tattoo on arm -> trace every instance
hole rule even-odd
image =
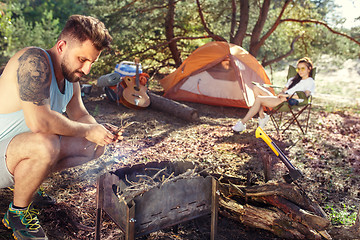
[[[18,59],[19,63],[19,67],[17,71],[18,82],[19,86],[19,91],[21,100],[29,102],[33,102],[34,105],[40,106],[45,105],[50,96],[51,73],[51,69],[48,61],[43,50],[35,48],[30,48],[24,52],[22,56]]]

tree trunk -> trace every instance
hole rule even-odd
[[[259,17],[253,29],[250,42],[250,47],[249,51],[252,55],[256,57],[261,46],[261,44],[259,47],[259,40],[266,21],[270,5],[270,0],[264,0],[262,7],[261,6]]]
[[[236,34],[233,34],[235,29],[234,26],[236,23],[236,7],[235,0],[233,1],[233,5],[232,28],[230,42],[240,46],[242,46],[244,38],[245,38],[249,20],[249,1],[247,0],[241,0],[240,3],[240,20]]]
[[[165,20],[165,30],[166,38],[169,43],[169,48],[173,58],[175,62],[175,66],[176,68],[180,66],[182,62],[179,49],[177,47],[177,42],[175,41],[170,41],[175,37],[174,32],[174,25],[175,5],[175,0],[168,0],[168,11]]]

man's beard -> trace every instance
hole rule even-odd
[[[70,82],[76,82],[80,81],[81,77],[79,77],[74,74],[79,73],[82,75],[84,74],[82,72],[77,70],[73,71],[72,71],[67,67],[68,65],[65,60],[61,63],[61,65],[62,73],[65,79],[66,79]]]

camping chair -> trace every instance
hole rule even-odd
[[[312,105],[312,96],[306,97],[305,92],[299,91],[288,97],[287,101],[283,102],[277,106],[270,110],[268,112],[273,123],[277,131],[278,135],[283,134],[287,130],[295,123],[299,128],[304,135],[307,133],[310,116],[311,109]],[[288,71],[287,80],[296,75],[296,68],[290,65]],[[295,94],[302,100],[296,105],[292,105],[290,104]],[[312,78],[316,79],[315,78],[316,70],[314,67],[312,74]],[[304,119],[300,120],[300,115],[301,117],[303,112],[305,114]],[[287,113],[291,114],[286,118]]]
[[[283,102],[269,111],[270,117],[278,133],[278,134],[282,134],[287,130],[288,130],[293,123],[296,123],[299,128],[304,135],[307,133],[308,125],[312,103],[312,96],[306,97],[305,93],[301,91],[295,92],[299,98],[304,100],[296,105],[290,106],[290,102],[292,98],[295,94],[288,98],[287,101]],[[299,117],[303,112],[307,113],[304,120],[303,119],[305,127],[301,125]],[[283,118],[285,113],[291,113],[290,117],[283,122]],[[275,118],[279,115],[278,119]]]

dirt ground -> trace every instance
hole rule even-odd
[[[200,117],[198,122],[188,122],[164,112],[157,111],[151,108],[140,110],[129,109],[101,97],[102,89],[94,87],[90,95],[83,98],[89,111],[99,122],[125,126],[131,123],[124,131],[124,140],[115,146],[108,146],[106,153],[100,158],[82,166],[51,175],[43,185],[47,193],[57,198],[57,205],[42,209],[39,218],[50,240],[69,239],[94,239],[96,199],[96,178],[102,174],[129,165],[152,161],[175,161],[184,160],[212,166],[222,165],[216,169],[218,173],[240,176],[246,176],[250,171],[258,184],[264,181],[263,167],[258,150],[268,146],[260,139],[255,138],[256,118],[248,124],[248,130],[241,134],[235,134],[230,127],[246,113],[245,109],[221,107],[190,103],[188,105],[198,110]],[[270,122],[264,130],[285,153],[288,157],[305,175],[304,184],[309,195],[318,202],[327,213],[331,211],[329,206],[341,211],[345,206],[352,207],[354,212],[359,208],[360,192],[359,188],[360,180],[360,115],[350,109],[329,113],[324,111],[316,105],[316,100],[311,116],[308,134],[304,136],[295,128],[284,134],[281,139]],[[194,240],[209,239],[210,229],[210,215],[181,224],[176,228],[164,229],[140,238],[144,240],[157,239],[190,239]],[[230,240],[241,239],[281,239],[266,231],[250,228],[220,215],[218,222],[218,239]],[[121,230],[105,215],[102,227],[102,239],[120,239],[124,237]],[[0,217],[2,218],[12,198],[12,192],[7,189],[0,189]],[[287,168],[274,156],[271,166],[273,179],[280,179]],[[10,239],[11,231],[0,225],[0,239]]]

